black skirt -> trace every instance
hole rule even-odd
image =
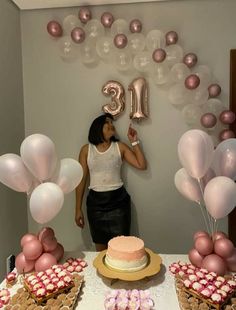
[[[110,239],[116,236],[123,235],[130,235],[131,213],[131,201],[129,195],[123,186],[115,190],[103,192],[97,192],[93,190],[89,190],[87,198],[87,213],[92,239],[94,243],[107,244]]]

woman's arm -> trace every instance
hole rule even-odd
[[[119,145],[123,159],[136,168],[142,170],[146,170],[147,166],[145,157],[140,146],[136,130],[130,126],[129,127],[127,135],[132,146],[133,143],[132,149],[127,145],[124,143],[119,142]]]
[[[83,177],[80,183],[76,189],[76,204],[75,217],[75,221],[78,226],[82,228],[84,227],[84,218],[82,208],[82,203],[86,185],[87,180],[89,172],[88,170],[87,161],[88,149],[88,145],[84,145],[81,149],[79,156],[79,161],[83,169]]]

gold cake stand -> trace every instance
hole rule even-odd
[[[160,256],[149,249],[145,248],[148,258],[148,263],[145,268],[142,269],[138,271],[133,272],[129,272],[119,271],[111,268],[106,265],[105,261],[105,257],[107,250],[101,251],[94,260],[93,263],[94,267],[96,268],[98,273],[107,278],[109,278],[115,280],[135,281],[150,277],[156,274],[160,271],[162,260]]]

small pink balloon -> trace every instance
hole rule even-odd
[[[226,238],[228,238],[227,234],[223,232],[219,231],[218,231],[214,233],[213,232],[212,238],[213,242],[219,239]]]
[[[53,21],[48,22],[47,26],[47,30],[50,35],[57,38],[57,37],[61,37],[63,33],[63,31],[61,26],[57,21],[51,20]]]
[[[126,35],[122,34],[117,34],[114,38],[114,44],[117,48],[122,49],[125,47],[126,47],[127,43],[128,43],[128,39],[127,39]]]
[[[112,25],[114,21],[114,19],[113,15],[109,12],[104,12],[101,17],[101,21],[102,25],[106,28],[110,28]]]
[[[24,245],[28,242],[32,240],[37,240],[37,236],[36,235],[31,233],[28,233],[24,235],[21,239],[20,243],[22,248],[23,248]]]
[[[57,260],[56,259],[52,254],[48,253],[44,253],[36,260],[35,265],[35,271],[40,272],[38,271],[43,271],[47,269],[56,264],[57,264]]]
[[[217,120],[216,116],[212,113],[206,113],[202,115],[200,121],[203,127],[207,128],[211,128],[215,126],[217,122]]]
[[[213,243],[210,237],[204,236],[200,236],[195,240],[194,245],[195,249],[202,255],[205,256],[211,254],[213,251]]]
[[[213,84],[209,85],[208,90],[209,96],[210,98],[214,98],[220,95],[221,91],[221,89],[220,85],[219,85],[215,83],[216,84]]]
[[[236,272],[236,248],[234,248],[232,255],[226,259],[226,263],[229,270],[233,272]]]
[[[178,34],[174,31],[170,31],[168,32],[167,32],[165,36],[166,38],[166,45],[176,44],[178,40]]]
[[[83,29],[79,27],[75,27],[71,32],[71,37],[73,41],[74,42],[78,44],[82,43],[85,39],[85,33]]]
[[[92,16],[91,12],[88,8],[84,7],[80,9],[79,12],[78,16],[81,22],[85,24],[92,18]]]
[[[57,246],[55,250],[48,252],[51,254],[56,258],[57,262],[59,262],[63,256],[64,254],[64,247],[59,243],[57,243]]]
[[[198,237],[206,236],[204,237],[210,237],[208,233],[205,231],[198,231],[194,233],[193,238],[194,242]]]
[[[164,49],[160,48],[156,49],[153,52],[152,57],[155,62],[160,63],[164,61],[166,57],[166,53]]]
[[[226,129],[222,130],[219,134],[219,140],[222,141],[229,139],[234,138],[236,137],[235,133],[231,130],[229,129]]]
[[[216,254],[222,257],[222,258],[226,258],[230,257],[233,253],[234,247],[233,243],[228,239],[226,238],[222,238],[217,240],[214,242],[214,250],[215,254]]]
[[[55,235],[54,230],[50,227],[45,227],[41,229],[38,234],[38,238],[41,243],[45,238],[50,237],[54,237]]]
[[[188,89],[193,90],[191,89],[196,89],[200,84],[200,80],[198,76],[196,74],[192,74],[188,76],[185,80],[185,87]]]
[[[36,239],[37,240],[32,240],[26,243],[25,244],[23,248],[23,253],[26,259],[29,260],[35,260],[41,255],[43,251],[43,247],[40,241]]]
[[[21,253],[20,252],[16,257],[15,262],[15,266],[17,270],[18,273],[28,272],[33,271],[35,265],[35,261],[31,260],[27,260],[24,255],[22,251]]]
[[[44,238],[42,242],[43,250],[45,252],[50,252],[55,250],[57,246],[57,239],[53,236],[49,236],[45,238]]]
[[[206,269],[211,272],[214,272],[219,275],[225,275],[227,270],[226,264],[224,260],[219,256],[215,254],[211,254],[207,256],[203,259],[202,265],[201,267]]]
[[[140,33],[142,30],[142,23],[139,19],[135,19],[131,21],[129,26],[130,32],[135,33]]]
[[[220,121],[224,124],[228,125],[233,123],[235,121],[236,117],[235,113],[233,111],[229,110],[226,110],[222,111],[219,117]]]
[[[195,66],[198,60],[197,55],[193,53],[189,53],[185,55],[183,59],[183,63],[186,64],[187,67],[191,68]]]
[[[194,248],[190,250],[188,254],[189,259],[191,263],[197,267],[201,267],[204,256],[199,253],[195,248]]]

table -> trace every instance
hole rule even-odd
[[[169,272],[168,268],[171,263],[179,261],[188,261],[187,255],[158,254],[162,257],[162,264],[161,271],[156,275],[150,278],[132,282],[128,282],[119,280],[114,283],[110,280],[99,275],[93,265],[93,260],[99,254],[96,252],[69,252],[65,254],[65,258],[71,257],[82,258],[89,264],[83,271],[84,278],[85,282],[80,293],[78,301],[78,305],[76,309],[81,310],[104,310],[104,304],[105,294],[112,289],[118,289],[122,288],[127,289],[149,289],[151,296],[155,303],[154,310],[179,310],[179,307],[174,284],[174,278]],[[11,294],[14,294],[21,285],[18,283],[11,288]],[[0,289],[5,288],[6,285],[5,280],[0,284]]]

